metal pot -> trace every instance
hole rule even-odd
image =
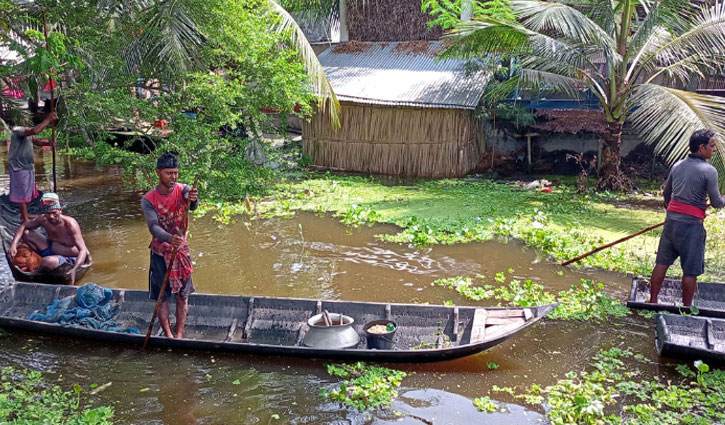
[[[310,347],[328,349],[342,349],[356,347],[360,341],[360,337],[352,326],[354,322],[354,318],[338,313],[328,313],[333,326],[326,326],[324,321],[323,314],[317,314],[308,319],[308,329],[302,341],[303,345]],[[343,324],[339,324],[341,315]]]

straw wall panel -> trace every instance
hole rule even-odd
[[[303,125],[303,152],[314,160],[314,164],[321,167],[361,172],[426,177],[460,177],[470,172],[479,160],[481,143],[478,137],[477,122],[471,111],[447,109],[424,109],[388,107],[343,103],[342,128],[334,132],[326,114],[320,113]]]

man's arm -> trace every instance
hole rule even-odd
[[[672,194],[672,171],[670,171],[665,183],[663,193],[665,205],[665,209],[668,206],[671,200]]]
[[[144,198],[142,200],[142,209],[150,232],[153,237],[162,242],[170,242],[172,235],[161,228],[159,224],[158,215],[156,210],[151,203],[151,202]]]
[[[706,174],[707,192],[710,199],[710,203],[712,207],[717,208],[721,208],[725,205],[725,201],[721,195],[718,186],[719,182],[717,170],[713,166],[708,174]]]
[[[17,252],[17,246],[23,236],[25,229],[34,229],[40,226],[40,222],[45,218],[41,215],[36,217],[33,219],[23,223],[20,226],[17,230],[13,238],[9,247],[9,254],[11,258],[14,258]]]
[[[195,210],[198,206],[198,189],[191,190],[191,186],[185,184],[182,194],[185,201],[189,202],[191,200],[189,207],[190,210]]]
[[[57,120],[57,115],[55,112],[51,112],[46,118],[37,125],[35,127],[31,128],[25,130],[24,136],[32,136],[36,135],[40,133],[49,125],[51,121]]]
[[[88,250],[83,239],[80,227],[75,219],[72,218],[69,220],[71,237],[74,247],[77,247],[79,252],[75,265],[67,274],[71,274],[71,284],[74,285],[77,270],[84,264],[89,254]]]

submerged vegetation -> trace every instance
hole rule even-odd
[[[82,390],[79,385],[75,385],[72,391],[63,390],[60,386],[49,384],[40,372],[36,371],[18,370],[12,367],[4,367],[0,373],[0,423],[5,424],[32,425],[43,425],[47,424],[62,425],[111,425],[114,414],[113,408],[103,406],[92,408],[88,407],[82,399]]]
[[[555,425],[610,425],[619,424],[646,425],[715,424],[725,422],[725,412],[721,409],[725,399],[725,370],[711,370],[707,364],[698,361],[694,362],[694,370],[685,365],[678,365],[677,370],[681,376],[679,381],[648,380],[637,366],[645,361],[643,356],[618,348],[601,351],[592,358],[592,371],[570,372],[550,386],[543,387],[537,384],[530,385],[521,392],[511,387],[493,387],[494,393],[505,393],[528,404],[544,407],[549,421]],[[476,399],[474,403],[479,409],[491,412],[497,407],[488,396]]]

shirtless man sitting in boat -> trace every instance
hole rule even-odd
[[[9,256],[13,259],[17,254],[17,247],[21,240],[39,253],[43,257],[37,270],[42,271],[52,270],[66,263],[74,266],[68,273],[71,277],[71,283],[75,285],[75,277],[78,269],[90,255],[83,238],[77,221],[73,218],[62,214],[62,209],[57,195],[53,193],[45,193],[41,201],[44,213],[22,224],[16,232],[8,251]],[[48,234],[47,238],[35,230],[42,226]]]

